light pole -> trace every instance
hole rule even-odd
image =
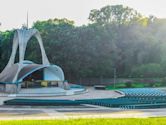
[[[115,89],[116,77],[116,68],[114,68],[114,89]]]

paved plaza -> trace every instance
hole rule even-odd
[[[84,99],[91,99],[108,98],[117,98],[123,96],[125,96],[124,95],[115,91],[105,90],[96,90],[92,87],[90,87],[86,88],[86,91],[81,91],[81,89],[79,89],[65,90],[60,88],[54,87],[56,88],[47,88],[29,89],[22,89],[20,93],[18,94],[5,94],[1,93],[0,96],[0,105],[3,105],[3,101],[13,99],[21,99],[19,98],[28,99],[63,99],[71,100]],[[81,92],[77,94],[75,94],[73,93],[76,92]]]

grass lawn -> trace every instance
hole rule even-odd
[[[110,119],[107,118],[103,119],[79,119],[63,120],[15,120],[11,121],[13,120],[5,121],[0,121],[0,125],[166,125],[166,118],[146,118],[138,119],[140,118],[134,119],[135,118],[127,119]]]
[[[155,83],[155,85],[148,83],[150,84],[144,83],[140,83],[136,82],[134,83],[130,83],[130,85],[129,85],[126,83],[116,83],[115,86],[115,88],[113,84],[106,87],[107,90],[111,90],[123,88],[140,88],[153,87],[162,87],[162,84],[160,83]]]

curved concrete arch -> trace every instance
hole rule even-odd
[[[39,32],[39,31],[36,30],[36,33],[34,35],[36,38],[38,40],[41,51],[42,56],[42,60],[43,64],[47,65],[50,64],[48,58],[47,58],[45,50],[43,44],[41,36]]]
[[[13,78],[13,82],[17,80],[18,73],[19,73],[23,66],[22,62],[24,61],[26,48],[27,48],[27,43],[29,42],[30,38],[34,36],[37,40],[37,41],[39,44],[41,50],[42,60],[43,65],[48,65],[50,64],[46,55],[42,40],[41,36],[38,30],[34,29],[18,29],[20,30],[16,30],[14,36],[13,43],[12,52],[8,63],[4,70],[4,71],[9,67],[10,67],[14,64],[17,51],[18,48],[19,50],[19,68],[16,74],[14,80]]]
[[[38,31],[35,29],[29,29],[27,30],[23,29],[19,29],[18,31],[17,29],[14,35],[13,44],[12,51],[9,61],[7,65],[7,67],[10,67],[13,63],[14,65],[17,50],[19,46],[19,62],[22,62],[24,60],[26,48],[27,48],[27,43],[29,42],[30,38],[34,36],[37,40],[37,41],[39,44],[41,51],[42,58],[42,62],[44,65],[48,65],[50,64],[48,58],[47,58],[45,50],[43,44],[41,36],[39,32],[40,31]]]
[[[13,66],[11,65],[14,64],[16,53],[19,45],[18,40],[18,35],[17,30],[14,35],[13,41],[12,52],[7,65],[6,66],[4,70],[8,68],[7,67]]]

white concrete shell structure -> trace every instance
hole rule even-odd
[[[52,81],[57,81],[60,87],[62,84],[64,80],[64,75],[63,71],[59,66],[55,65],[51,65],[46,55],[42,40],[42,39],[38,30],[36,29],[31,29],[21,28],[23,29],[16,30],[14,35],[12,51],[11,56],[7,65],[0,75],[0,84],[1,82],[0,91],[2,91],[12,93],[17,93],[20,89],[21,83],[22,83],[24,78],[33,73],[39,70],[43,69],[43,76],[44,76],[43,80]],[[36,64],[30,61],[28,61],[24,60],[27,44],[32,36],[36,37],[37,40],[39,44],[41,50],[42,60],[42,64]],[[19,62],[15,64],[15,60],[17,49],[19,49]]]

